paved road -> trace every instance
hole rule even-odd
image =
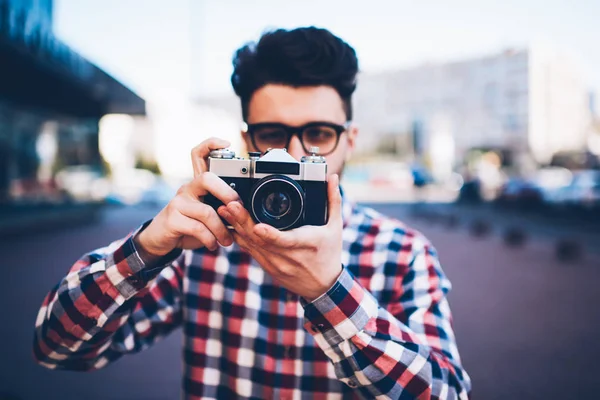
[[[485,239],[472,238],[464,227],[452,229],[411,217],[406,206],[378,205],[386,212],[402,218],[427,235],[439,250],[444,268],[455,286],[450,298],[459,345],[464,363],[474,382],[474,397],[478,399],[568,399],[595,398],[600,370],[597,361],[600,355],[600,315],[598,311],[600,272],[600,257],[588,252],[583,260],[574,264],[561,264],[555,258],[549,237],[539,237],[520,249],[507,249],[496,233]],[[83,252],[123,235],[156,211],[149,209],[119,209],[110,211],[99,224],[0,241],[1,267],[4,274],[0,294],[3,306],[0,312],[0,393],[12,394],[22,399],[174,399],[179,397],[181,333],[177,332],[151,349],[132,357],[126,357],[103,370],[92,373],[80,373],[48,371],[34,364],[31,357],[32,330],[37,310],[44,295],[65,273],[71,263]]]
[[[499,225],[506,223],[501,216],[486,214],[492,226],[492,234],[486,238],[473,238],[464,224],[452,229],[420,219],[409,219],[410,224],[427,235],[439,251],[443,266],[453,283],[454,288],[449,297],[454,316],[455,327],[463,362],[474,381],[474,399],[578,399],[599,398],[597,382],[600,369],[596,361],[600,355],[600,323],[598,282],[600,282],[600,254],[587,252],[581,261],[573,263],[560,263],[554,255],[554,236],[548,234],[536,235],[523,248],[515,249],[506,247],[501,239]],[[386,213],[399,217],[410,215],[406,207],[378,205]],[[524,219],[521,224],[530,232],[541,232],[534,222]],[[565,227],[561,233],[575,238],[579,233],[576,228]],[[473,217],[464,211],[458,213],[463,222]]]

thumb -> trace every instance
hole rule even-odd
[[[339,176],[336,174],[334,174],[329,177],[328,182],[328,225],[333,224],[340,224],[342,221],[342,200],[340,191],[339,186]]]

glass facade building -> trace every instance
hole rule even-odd
[[[0,0],[0,91],[0,209],[8,210],[22,204],[58,204],[86,198],[74,199],[66,185],[86,185],[91,177],[102,176],[105,172],[98,144],[98,124],[102,116],[111,113],[145,115],[145,102],[116,80],[75,52],[53,35],[52,28],[53,4],[51,0]]]

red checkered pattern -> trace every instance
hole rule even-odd
[[[36,322],[34,354],[40,364],[51,369],[92,370],[101,368],[125,354],[138,352],[150,346],[176,328],[182,327],[185,334],[183,390],[186,398],[312,399],[366,398],[389,399],[467,399],[472,383],[461,365],[452,327],[450,311],[446,298],[450,285],[439,264],[435,250],[421,234],[372,210],[355,206],[344,199],[343,272],[330,291],[310,303],[275,283],[248,254],[235,245],[212,252],[205,249],[172,253],[153,265],[145,265],[136,251],[131,236],[88,254],[75,263],[68,275],[45,297]]]

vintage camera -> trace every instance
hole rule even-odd
[[[214,150],[209,154],[209,171],[220,177],[238,193],[245,207],[256,222],[268,224],[280,230],[287,230],[306,225],[324,225],[327,221],[327,165],[324,157],[317,155],[319,148],[311,148],[311,155],[302,157],[300,163],[283,149],[270,149],[262,157],[260,152],[250,152],[248,159],[234,157],[235,153],[226,149]],[[210,194],[205,197],[204,202],[216,209],[224,203]]]

